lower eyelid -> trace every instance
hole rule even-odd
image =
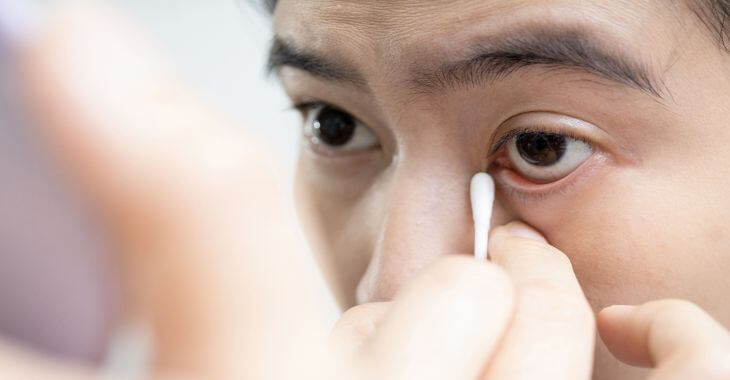
[[[574,186],[588,179],[594,175],[602,168],[606,166],[608,159],[604,154],[597,152],[575,170],[565,177],[552,183],[542,184],[537,184],[526,179],[509,167],[498,166],[490,170],[498,185],[508,194],[524,203],[542,200],[549,196],[565,194],[571,190]]]

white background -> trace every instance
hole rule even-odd
[[[270,17],[260,8],[256,7],[258,0],[108,0],[121,8],[139,24],[189,79],[195,85],[217,105],[222,107],[232,116],[242,121],[242,126],[256,133],[262,133],[270,139],[273,147],[281,150],[289,164],[293,163],[297,146],[299,118],[293,111],[286,111],[289,104],[273,78],[265,79],[265,59],[271,37]]]

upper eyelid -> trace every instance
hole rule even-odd
[[[493,145],[489,151],[488,156],[490,157],[497,153],[507,142],[521,134],[526,133],[546,133],[559,135],[584,142],[592,146],[593,144],[585,138],[570,131],[559,131],[554,128],[544,127],[524,127],[511,130],[500,137]]]
[[[497,142],[493,144],[493,146],[490,150],[488,156],[492,156],[498,152],[507,142],[521,133],[524,133],[524,131],[518,130],[513,130],[500,137],[500,138]]]
[[[324,101],[312,100],[310,101],[305,101],[294,104],[291,108],[297,110],[306,114],[316,109],[325,108],[331,108],[340,112],[344,113],[353,117],[356,121],[361,122],[361,120],[352,113],[348,111],[343,108]]]
[[[315,109],[321,107],[328,106],[328,104],[324,102],[318,101],[306,101],[302,102],[299,102],[292,105],[289,109],[294,110],[296,110],[302,112],[307,112]]]
[[[560,135],[584,142],[594,147],[593,143],[584,137],[572,132],[553,127],[539,126],[531,126],[527,127],[517,128],[509,131],[500,137],[492,146],[488,153],[488,157],[494,156],[507,142],[521,134],[533,132],[538,133],[548,133]],[[350,115],[359,123],[364,123],[350,112],[342,108],[325,101],[317,100],[308,100],[294,103],[290,108],[300,111],[305,118],[309,116],[308,113],[318,108],[330,107],[344,113]]]
[[[305,101],[296,103],[290,107],[300,112],[304,118],[305,123],[308,118],[312,116],[312,111],[319,109],[323,109],[327,107],[331,108],[338,111],[346,114],[352,117],[359,126],[364,127],[372,130],[372,128],[366,124],[363,120],[343,108],[324,101],[314,100],[309,101]]]
[[[307,123],[312,116],[312,112],[316,110],[321,110],[328,107],[351,116],[353,118],[357,125],[371,129],[370,127],[365,124],[362,120],[354,115],[350,112],[340,107],[334,105],[330,103],[323,101],[314,100],[310,101],[305,101],[296,103],[290,107],[294,109],[301,113],[304,119],[303,121]]]

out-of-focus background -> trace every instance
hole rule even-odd
[[[284,112],[289,105],[274,80],[265,78],[265,59],[271,37],[271,25],[269,17],[259,5],[263,0],[107,0],[122,9],[148,31],[150,35],[187,76],[196,85],[219,106],[224,107],[229,114],[247,121],[247,125],[256,133],[263,133],[286,155],[289,162],[293,161],[296,150],[298,116],[293,112]]]
[[[95,229],[93,216],[75,196],[48,174],[42,159],[22,146],[18,131],[6,122],[0,133],[0,181],[3,185],[0,191],[0,336],[26,344],[36,349],[76,359],[98,361],[106,348],[108,333],[115,325],[117,293],[112,256],[105,251],[103,234]],[[273,79],[267,79],[264,74],[265,58],[270,37],[270,21],[264,11],[252,4],[257,0],[97,0],[110,2],[140,26],[209,102],[222,109],[255,134],[264,135],[292,172],[298,143],[299,116],[287,110],[287,100]],[[12,98],[13,93],[3,95]]]

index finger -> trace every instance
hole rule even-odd
[[[564,254],[552,246],[535,230],[521,223],[516,222],[495,229],[492,234],[489,251],[493,261],[508,273],[515,285],[517,302],[514,320],[485,378],[491,379],[589,379],[591,375],[594,347],[595,324],[593,315],[573,271],[571,263]]]
[[[381,322],[378,330],[366,347],[365,359],[374,358],[370,363],[378,363],[374,370],[386,372],[372,378],[403,379],[473,379],[479,375],[490,360],[511,321],[514,301],[512,283],[503,271],[495,265],[459,255],[441,257],[405,286],[392,303],[391,309]]]

